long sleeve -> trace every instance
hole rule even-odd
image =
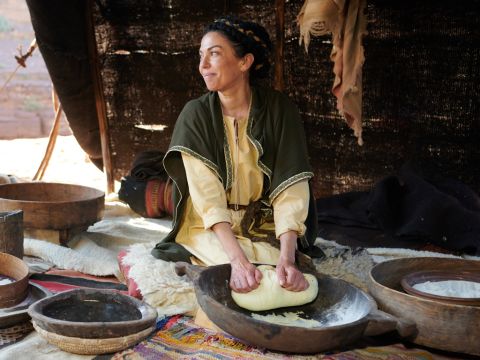
[[[230,213],[227,207],[226,193],[221,183],[214,173],[200,160],[188,154],[182,153],[182,158],[186,174],[190,195],[194,209],[202,219],[204,228],[208,229],[215,224],[221,222],[232,222]]]
[[[304,223],[307,217],[309,200],[309,191],[308,180],[303,180],[290,186],[281,192],[275,199],[273,203],[275,228],[275,232],[277,238],[282,234],[290,230],[296,231],[300,236],[304,235],[306,228]]]

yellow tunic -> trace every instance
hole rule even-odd
[[[226,204],[233,204],[246,205],[261,198],[263,183],[263,174],[257,164],[258,154],[256,149],[247,138],[246,131],[247,119],[240,119],[235,127],[235,118],[224,116],[224,123],[234,171],[232,187],[225,192],[221,182],[212,170],[207,167],[202,161],[186,153],[182,153],[182,158],[185,168],[190,195],[187,201],[180,228],[175,241],[182,245],[203,263],[208,266],[230,262],[220,242],[211,228],[215,224],[221,222],[229,222],[234,233],[247,258],[253,263],[276,265],[279,255],[279,250],[265,242],[253,242],[249,239],[242,236],[240,226],[245,210],[238,210],[230,209]],[[270,228],[275,230],[276,237],[287,231],[292,230],[296,231],[299,235],[303,235],[305,231],[304,223],[308,212],[309,190],[307,179],[292,185],[280,193],[273,202],[275,224],[271,224]]]

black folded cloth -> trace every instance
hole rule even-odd
[[[388,176],[377,183],[370,192],[351,192],[317,200],[317,207],[319,223],[326,222],[344,226],[375,229],[381,229],[389,237],[404,240],[409,240],[433,244],[443,248],[463,253],[474,254],[480,254],[480,197],[466,185],[459,181],[442,177],[436,173],[426,174],[409,166],[403,166],[398,175]]]
[[[160,202],[163,206],[162,194],[150,193],[148,183],[151,181],[159,180],[163,182],[167,182],[168,176],[163,166],[163,158],[165,153],[158,151],[152,150],[142,152],[137,155],[132,164],[130,174],[122,178],[120,188],[118,194],[120,200],[128,204],[133,211],[144,217],[164,217],[165,211],[155,211],[158,209],[151,209],[150,204],[159,202],[159,198]]]
[[[165,170],[163,166],[163,158],[165,155],[165,153],[160,151],[151,150],[139,153],[134,160],[132,164],[132,168],[130,172],[130,176],[139,181],[145,181],[154,178],[159,178],[164,180],[168,177]]]

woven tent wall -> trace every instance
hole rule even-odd
[[[480,19],[478,12],[480,0],[461,0],[454,2],[426,0],[419,2],[408,0],[401,2],[370,0],[366,10],[369,32],[364,41],[366,59],[363,75],[364,147],[358,146],[352,132],[337,113],[335,99],[330,91],[333,79],[332,64],[329,59],[331,45],[329,36],[313,38],[307,55],[298,42],[299,31],[294,21],[304,0],[294,0],[285,2],[285,48],[284,63],[285,91],[298,105],[302,114],[307,135],[311,160],[316,174],[314,186],[317,196],[367,189],[384,176],[396,172],[407,160],[423,166],[434,165],[441,174],[459,179],[478,192],[480,188],[480,118],[479,114],[480,54]],[[93,8],[96,40],[98,49],[110,137],[114,174],[117,179],[128,173],[134,156],[140,151],[152,149],[167,150],[176,118],[187,101],[206,92],[198,71],[198,49],[204,24],[223,14],[232,13],[263,23],[275,41],[275,1],[166,1],[144,0],[139,1],[96,1]]]

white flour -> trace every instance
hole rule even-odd
[[[416,284],[413,287],[414,289],[430,294],[441,296],[453,297],[466,298],[480,298],[480,283],[476,282],[461,280],[448,280],[444,281],[435,281],[437,282],[429,281],[425,282]]]
[[[365,304],[365,300],[357,295],[353,298],[349,298],[345,297],[331,307],[325,309],[322,313],[318,315],[318,319],[307,319],[300,317],[303,313],[302,311],[292,312],[287,312],[280,315],[271,314],[263,315],[251,313],[252,318],[280,325],[302,327],[309,328],[322,327],[322,328],[352,323],[366,316],[370,309]]]
[[[0,285],[4,285],[9,284],[14,282],[14,281],[8,278],[1,278],[0,281]]]

